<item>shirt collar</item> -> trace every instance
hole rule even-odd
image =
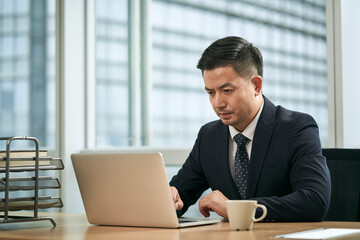
[[[254,118],[250,123],[244,130],[242,134],[246,137],[251,141],[253,140],[254,133],[260,116],[263,109],[264,104],[264,100],[258,112]],[[235,127],[231,126],[229,126],[229,128],[231,139],[235,139],[233,138],[239,133],[241,133],[241,132],[236,129]]]

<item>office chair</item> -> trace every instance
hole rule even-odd
[[[325,219],[327,221],[360,221],[360,149],[337,149],[323,149],[323,154],[327,159],[327,164],[330,171],[332,188],[330,205],[329,210]]]

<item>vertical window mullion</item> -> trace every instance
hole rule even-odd
[[[128,22],[128,44],[129,48],[128,52],[129,70],[129,112],[129,146],[140,146],[141,144],[141,102],[140,70],[140,0],[129,0],[128,3]]]
[[[151,31],[152,26],[151,21],[151,0],[142,1],[141,10],[141,94],[142,97],[141,102],[141,125],[142,129],[141,134],[142,145],[146,146],[150,146],[152,141],[152,128],[151,107],[152,103],[151,99],[152,79],[152,75],[151,56],[152,58],[151,50],[152,46]]]
[[[89,0],[85,2],[86,6],[85,15],[85,29],[86,33],[85,44],[85,62],[86,60],[85,69],[85,85],[86,89],[85,94],[86,99],[85,103],[86,107],[86,116],[85,123],[86,127],[85,132],[85,140],[86,148],[91,148],[95,147],[96,143],[96,139],[95,135],[96,129],[96,72],[96,60],[95,56],[96,48],[95,44],[96,34],[95,28],[96,28],[95,2],[96,0]]]

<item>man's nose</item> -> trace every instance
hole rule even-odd
[[[223,96],[220,95],[222,94],[218,94],[215,96],[214,103],[214,107],[217,109],[226,107],[226,102]]]

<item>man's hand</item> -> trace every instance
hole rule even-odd
[[[174,187],[172,186],[170,187],[171,191],[174,204],[176,210],[178,210],[182,209],[184,204],[183,203],[181,199],[177,189]]]
[[[228,219],[228,217],[226,209],[226,200],[229,200],[219,191],[217,190],[212,192],[204,197],[199,201],[199,209],[201,213],[204,217],[209,217],[210,215],[210,211],[216,212],[219,215],[225,218],[226,219]]]

